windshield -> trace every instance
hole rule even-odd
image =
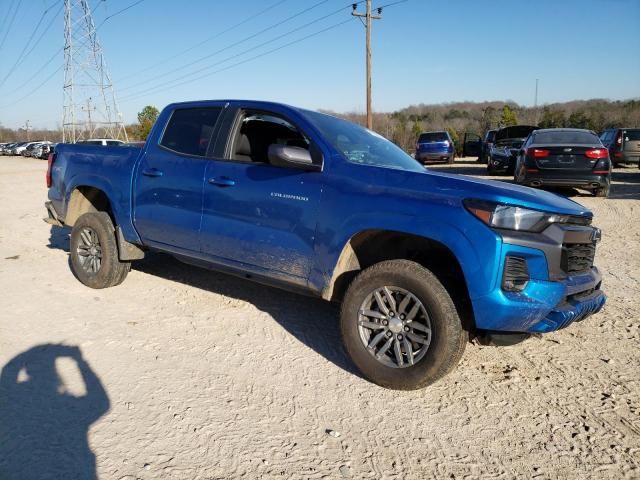
[[[428,143],[448,141],[448,137],[446,132],[428,132],[420,135],[419,140],[418,138],[418,143]]]
[[[347,121],[316,112],[306,111],[306,115],[332,146],[344,155],[349,162],[359,164],[399,169],[410,171],[424,172],[424,168],[414,159],[397,146],[380,135],[367,129]]]

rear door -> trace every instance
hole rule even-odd
[[[216,257],[232,265],[249,265],[270,276],[283,277],[300,285],[305,285],[314,255],[314,241],[318,209],[320,204],[322,172],[270,165],[266,154],[269,145],[275,143],[308,148],[312,138],[283,113],[278,111],[240,109],[228,112],[218,138],[214,158],[208,161],[205,173],[201,243],[202,253]]]
[[[199,234],[202,215],[202,200],[203,184],[208,152],[223,106],[214,105],[205,107],[179,108],[173,111],[159,142],[155,143],[149,142],[136,171],[134,190],[134,219],[137,230],[144,242],[171,249],[199,251]]]
[[[480,156],[482,144],[482,140],[480,136],[474,133],[470,133],[466,132],[464,135],[463,148],[463,156]]]

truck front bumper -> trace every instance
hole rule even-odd
[[[600,311],[606,302],[606,296],[601,289],[601,276],[597,268],[593,267],[589,272],[578,276],[570,277],[564,282],[530,280],[524,291],[517,293],[504,291],[499,287],[490,294],[473,301],[478,329],[506,332],[544,333],[564,328],[572,323],[580,321]],[[579,293],[571,293],[578,289]]]
[[[501,262],[494,288],[488,294],[472,300],[477,329],[490,331],[540,333],[551,332],[568,326],[600,311],[606,302],[606,296],[601,289],[602,277],[597,267],[590,265],[578,272],[567,271],[567,257],[573,255],[575,246],[595,245],[593,238],[597,238],[599,231],[590,226],[552,225],[541,234],[503,232]],[[525,260],[530,277],[521,291],[507,291],[502,282],[505,266],[505,259],[510,255]]]

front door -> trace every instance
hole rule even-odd
[[[274,166],[269,163],[267,152],[270,144],[279,144],[309,148],[309,138],[290,122],[280,115],[262,111],[239,111],[231,129],[231,139],[224,155],[209,161],[205,173],[201,246],[203,253],[236,263],[250,265],[269,275],[288,278],[305,285],[314,254],[314,240],[318,209],[320,201],[322,173],[296,168]]]
[[[210,107],[206,108],[182,108],[174,110],[158,145],[150,143],[135,172],[134,222],[143,242],[161,247],[174,247],[180,250],[199,251],[199,234],[202,215],[202,204],[203,184],[209,146],[222,107]]]

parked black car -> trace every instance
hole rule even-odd
[[[605,147],[609,150],[611,160],[613,167],[617,167],[620,163],[629,163],[634,164],[640,167],[640,128],[612,128],[605,131],[601,134],[600,139]]]
[[[515,169],[516,159],[521,148],[530,133],[540,128],[536,126],[517,125],[500,129],[496,131],[494,141],[489,150],[487,160],[487,168],[490,173],[495,174],[500,173],[513,174]]]
[[[514,178],[516,183],[522,184],[534,187],[545,186],[564,186],[575,187],[590,190],[595,196],[604,197],[609,196],[611,177],[611,164],[608,151],[594,131],[564,128],[562,129],[539,129],[532,133],[526,141],[519,152],[516,164]]]

